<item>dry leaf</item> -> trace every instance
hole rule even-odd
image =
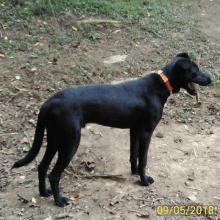
[[[36,200],[33,196],[32,201],[34,203],[36,203]]]
[[[26,176],[20,176],[20,179],[24,179],[22,180],[26,179]]]
[[[69,198],[71,200],[69,201],[74,201],[82,197],[81,195],[77,193],[77,194],[74,195]]]
[[[77,48],[80,44],[80,42],[75,41],[71,43],[72,47]]]
[[[191,194],[188,196],[188,199],[194,202],[196,202],[197,198],[196,199],[195,195]]]
[[[31,72],[35,72],[37,69],[38,68],[34,67],[31,69]]]
[[[114,206],[115,204],[120,203],[121,200],[124,195],[122,194],[120,194],[118,195],[112,199],[111,198],[110,205],[110,206]]]
[[[33,125],[35,126],[36,125],[36,121],[32,119],[30,119],[29,122]]]
[[[22,78],[19,76],[15,76],[15,79],[20,80]]]
[[[77,30],[73,25],[72,28],[74,31],[78,31]]]
[[[68,198],[71,200],[69,201],[75,201],[77,199],[73,197]]]
[[[149,219],[150,217],[150,215],[148,214],[137,214],[137,216],[141,218],[145,218]]]
[[[25,138],[22,138],[20,142],[21,144],[28,143],[29,143],[27,137],[23,137]]]
[[[58,58],[57,60],[57,58],[53,58],[53,64],[56,65],[57,65]]]
[[[42,220],[52,220],[54,219],[50,216],[44,219]]]
[[[113,33],[117,33],[122,31],[121,30],[117,30]]]

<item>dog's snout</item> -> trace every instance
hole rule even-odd
[[[193,78],[193,83],[195,83],[202,86],[206,86],[210,84],[212,81],[210,77],[206,75],[201,73],[199,76],[194,79]]]
[[[210,77],[204,74],[203,73],[203,78],[207,80],[204,81],[206,81],[205,86],[210,84],[212,81]]]
[[[212,83],[212,81],[210,77],[208,77],[208,84]]]

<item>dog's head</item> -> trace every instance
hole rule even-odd
[[[206,75],[200,72],[198,67],[189,57],[187,53],[182,53],[177,55],[175,59],[172,63],[167,65],[164,69],[165,72],[170,81],[170,83],[173,88],[173,93],[175,93],[179,92],[180,88],[182,88],[186,89],[189,94],[192,95],[196,95],[196,92],[194,88],[193,83],[195,83],[202,86],[206,86],[211,83],[211,79]]]

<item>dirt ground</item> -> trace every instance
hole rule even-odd
[[[55,206],[53,198],[43,198],[39,196],[38,185],[37,166],[40,162],[46,148],[45,142],[36,160],[29,165],[18,170],[10,170],[14,162],[26,154],[33,140],[38,111],[44,100],[38,101],[37,99],[25,101],[23,93],[29,93],[24,89],[17,89],[16,94],[5,91],[1,96],[0,117],[1,133],[0,141],[1,145],[0,164],[1,169],[0,176],[0,219],[42,219],[46,220],[59,219],[142,219],[220,219],[220,178],[218,173],[220,154],[219,144],[220,140],[219,91],[211,87],[200,91],[201,106],[197,104],[194,97],[188,96],[184,90],[177,94],[172,94],[165,106],[163,116],[153,135],[149,149],[147,171],[148,175],[154,178],[155,182],[148,187],[142,186],[138,176],[131,176],[129,157],[129,130],[118,129],[101,126],[94,124],[88,124],[82,132],[80,147],[72,161],[63,174],[60,184],[61,194],[70,199],[69,205],[63,208]],[[191,16],[197,16],[201,31],[206,35],[210,43],[214,45],[219,44],[220,25],[219,2],[210,0],[202,0],[198,2],[197,14]],[[214,206],[214,215],[205,214],[204,208],[202,214],[195,216],[157,215],[156,211],[158,206],[199,206],[203,207]],[[13,79],[8,76],[10,72],[3,64],[1,70],[4,83],[11,83]],[[105,47],[103,43],[96,49],[101,57],[105,52]],[[129,77],[119,78],[115,77],[109,81],[114,83]],[[179,111],[180,107],[188,111],[189,115],[185,116]],[[138,51],[131,51],[128,58],[136,57]],[[141,52],[146,52],[150,49],[141,47]],[[33,89],[41,88],[43,81]],[[47,97],[51,96],[53,92],[48,92]],[[212,66],[212,69],[219,68],[219,66]],[[88,50],[88,54],[93,52]],[[56,162],[53,160],[52,165]]]

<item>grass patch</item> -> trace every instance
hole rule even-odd
[[[189,119],[191,115],[191,114],[190,110],[181,108],[177,111],[177,114],[180,118],[185,119]]]
[[[10,13],[2,13],[2,22],[6,22],[12,20],[13,15],[18,15],[22,18],[32,19],[31,18],[32,15],[44,16],[49,14],[50,16],[52,13],[52,8],[55,13],[64,13],[69,11],[71,16],[76,15],[82,18],[89,16],[95,16],[93,17],[104,16],[112,19],[119,20],[123,20],[126,24],[131,25],[136,22],[139,22],[141,27],[146,30],[150,30],[158,36],[162,35],[164,29],[170,28],[174,28],[178,29],[182,27],[180,26],[186,25],[186,21],[181,14],[181,10],[188,7],[183,0],[178,1],[174,0],[167,0],[163,1],[159,0],[125,0],[127,1],[119,0],[112,0],[108,1],[104,0],[92,0],[94,1],[86,0],[51,0],[52,6],[49,4],[49,0],[39,0],[35,2],[29,2],[22,0],[12,0],[6,3],[6,0],[0,0],[0,3],[2,3],[4,12],[12,12]],[[86,29],[91,28],[91,24],[85,26]],[[146,21],[142,20],[147,17]],[[13,6],[13,10],[11,10],[11,6]]]
[[[218,56],[216,47],[211,48],[208,44],[206,37],[202,35],[193,19],[188,15],[193,9],[193,3],[187,0],[107,0],[51,0],[53,9],[56,14],[56,21],[52,15],[52,10],[48,0],[29,1],[25,0],[0,0],[1,7],[0,10],[1,15],[0,24],[3,28],[1,31],[1,39],[0,50],[6,58],[13,57],[28,56],[27,60],[21,62],[18,66],[9,64],[8,68],[14,71],[16,68],[24,70],[23,75],[34,75],[30,73],[31,68],[37,67],[39,75],[43,72],[48,79],[55,78],[58,71],[73,76],[80,84],[87,83],[86,77],[80,77],[80,71],[77,72],[77,66],[68,65],[73,62],[66,46],[70,47],[80,64],[86,71],[91,72],[101,81],[105,78],[110,79],[121,74],[124,76],[124,72],[130,75],[134,75],[152,69],[158,69],[163,67],[176,53],[188,51],[189,55],[196,61],[203,65],[210,56],[208,55]],[[110,66],[105,66],[102,62],[102,58],[122,53],[132,55],[132,60]],[[81,19],[87,19],[91,17],[105,19],[121,20],[121,25],[115,26],[109,23],[99,24],[95,23],[81,24],[75,22]],[[213,85],[218,86],[219,82],[219,72],[207,72],[213,78]],[[58,59],[58,66],[52,66],[57,64],[53,62],[54,58]],[[97,52],[94,56],[94,51],[98,51],[101,47],[101,56]],[[140,50],[143,44],[146,46],[144,52]],[[186,36],[185,30],[191,30],[190,34]],[[46,75],[51,71],[51,76]],[[70,83],[67,79],[64,83]],[[58,30],[57,23],[60,25]],[[55,68],[59,66],[62,69]]]
[[[186,19],[185,20],[183,11],[191,8],[191,4],[183,0],[178,1],[174,0],[143,0],[108,0],[92,0],[51,0],[52,6],[54,11],[57,15],[58,22],[62,28],[62,34],[59,34],[55,23],[49,24],[42,21],[51,17],[52,13],[52,9],[49,0],[39,0],[35,2],[20,0],[9,0],[11,1],[0,0],[2,7],[0,10],[1,16],[0,24],[3,26],[3,35],[5,30],[16,30],[18,37],[6,40],[0,45],[0,49],[5,49],[9,55],[11,51],[19,50],[22,51],[33,51],[31,44],[43,41],[41,36],[50,36],[52,44],[57,47],[65,42],[79,41],[86,38],[92,41],[100,40],[102,37],[102,29],[110,29],[112,24],[98,25],[94,23],[84,24],[74,24],[75,28],[69,21],[69,18],[77,17],[78,20],[89,16],[96,17],[105,17],[116,20],[122,20],[125,25],[125,37],[129,33],[133,41],[138,40],[146,39],[146,35],[150,34],[154,37],[164,37],[170,31],[174,32],[183,31],[190,26]],[[195,27],[195,37],[205,40],[199,34]],[[114,38],[114,35],[109,34],[108,38]],[[192,56],[195,56],[195,53],[191,52]],[[38,15],[35,20],[34,15]],[[18,34],[22,32],[22,37]],[[23,33],[27,33],[25,36]]]
[[[220,74],[219,70],[213,70],[215,71],[210,72],[212,71],[205,72],[207,73],[204,73],[211,77],[212,81],[211,85],[215,86],[214,87],[214,88],[219,89],[220,87]]]

